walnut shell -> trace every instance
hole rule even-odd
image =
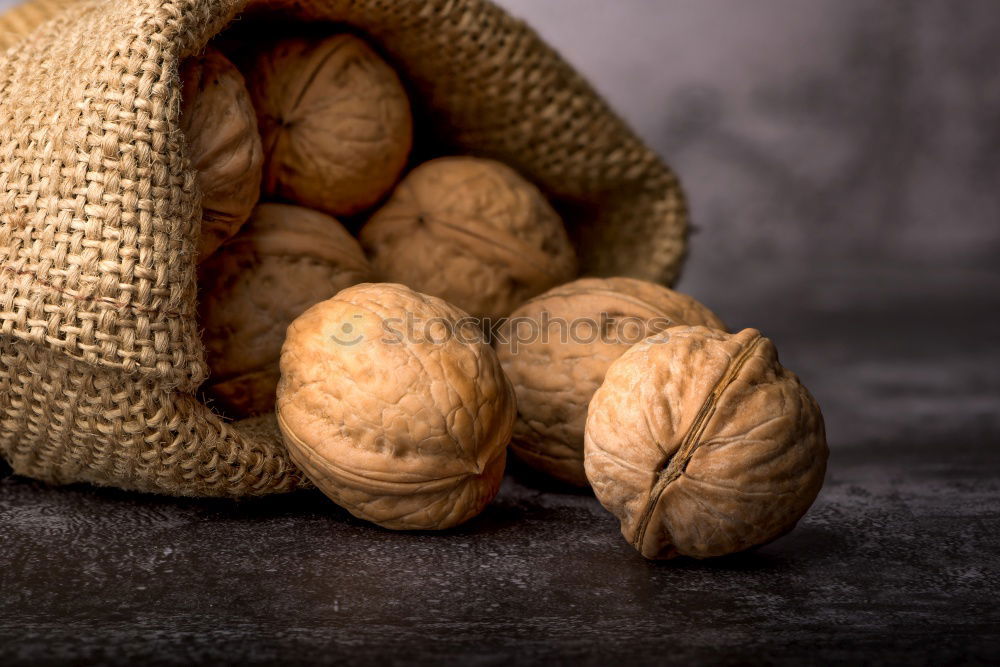
[[[729,554],[771,541],[790,530],[809,508],[822,486],[828,454],[823,419],[817,403],[795,375],[781,366],[772,342],[751,328],[733,335],[703,327],[673,327],[631,348],[612,364],[590,404],[585,437],[585,469],[599,501],[620,519],[623,536],[646,558],[665,558],[682,555],[700,558]]]
[[[317,211],[297,206],[267,203],[258,206],[246,226],[200,267],[201,302],[199,312],[211,375],[203,390],[232,416],[244,416],[273,410],[279,373],[278,364],[287,326],[311,306],[332,296],[344,288],[370,279],[370,269],[358,243],[335,219]]]
[[[585,278],[554,288],[519,307],[500,329],[495,345],[502,365],[516,391],[518,411],[511,448],[518,457],[533,467],[565,482],[580,486],[588,485],[583,463],[584,433],[588,405],[611,363],[634,344],[665,328],[682,324],[707,326],[724,330],[726,326],[710,310],[691,297],[653,283],[630,278]]]
[[[406,163],[412,143],[412,121],[408,97],[396,73],[361,38],[342,33],[319,41],[301,38],[286,39],[259,54],[249,76],[249,87],[257,112],[265,152],[264,193],[337,215],[349,215],[372,206],[392,188]]]
[[[359,236],[380,278],[410,285],[415,289],[444,298],[476,316],[498,318],[506,315],[527,299],[576,276],[576,257],[561,220],[537,188],[507,166],[495,161],[469,157],[447,157],[421,164],[403,179],[389,200],[363,228]]]
[[[199,261],[203,261],[237,231],[249,217],[258,200],[262,177],[263,155],[255,114],[243,77],[235,66],[218,50],[209,47],[203,54],[185,60],[181,72],[182,88],[181,129],[186,138],[188,154],[193,168],[197,171],[197,182],[201,193],[202,219],[197,249]]]
[[[292,458],[326,495],[356,516],[391,529],[445,529],[477,515],[496,494],[503,474],[506,450],[516,412],[513,391],[483,333],[464,312],[443,301],[394,284],[368,284],[352,287],[307,311],[290,326],[282,354],[277,406],[279,425]]]

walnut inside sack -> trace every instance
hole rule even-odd
[[[815,400],[795,375],[780,364],[773,343],[752,328],[733,334],[703,327],[673,327],[632,347],[612,364],[590,404],[585,433],[585,471],[599,501],[620,520],[622,535],[646,558],[669,558],[680,555],[704,558],[738,552],[771,541],[792,529],[814,501],[823,483],[828,453],[822,414]]]
[[[337,220],[318,211],[291,205],[267,203],[259,205],[242,230],[199,267],[200,304],[199,313],[211,376],[203,388],[209,398],[230,416],[247,416],[273,410],[279,373],[278,364],[286,329],[291,322],[313,305],[329,298],[341,290],[370,278],[370,269],[358,243]]]
[[[414,289],[443,298],[475,316],[497,318],[505,316],[524,301],[575,276],[577,268],[576,256],[561,219],[538,189],[512,169],[496,161],[471,157],[438,158],[417,167],[404,178],[388,201],[361,230],[360,239],[381,279],[406,284]]]
[[[197,174],[197,182],[201,194],[202,220],[197,249],[199,261],[203,261],[227,239],[234,235],[249,216],[258,201],[262,175],[263,155],[256,117],[243,77],[238,70],[219,50],[209,47],[201,54],[184,60],[181,71],[182,87],[181,129],[185,137],[190,161]]]
[[[516,309],[500,330],[495,344],[502,366],[513,384],[517,396],[518,412],[511,449],[521,459],[533,467],[558,479],[579,486],[588,485],[583,464],[584,432],[588,406],[594,393],[603,381],[608,367],[632,345],[665,328],[682,324],[706,326],[725,330],[725,325],[710,310],[691,297],[657,284],[635,279],[617,278],[584,278],[549,290]]]
[[[351,215],[374,205],[393,186],[406,163],[412,143],[412,120],[408,96],[396,72],[362,39],[350,34],[338,34],[325,39],[293,38],[282,40],[257,55],[248,74],[250,91],[257,113],[265,152],[264,195],[319,209],[336,216]]]
[[[465,312],[437,298],[424,295],[398,284],[368,284],[352,287],[308,310],[291,324],[281,355],[281,381],[278,388],[277,419],[292,459],[327,496],[356,516],[390,529],[445,529],[476,516],[496,495],[504,472],[507,447],[515,414],[514,393],[483,333]]]

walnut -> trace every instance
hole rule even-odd
[[[412,121],[408,97],[395,71],[360,38],[345,33],[317,41],[303,38],[284,39],[258,55],[249,78],[251,95],[257,111],[266,159],[264,181],[264,193],[336,215],[349,215],[372,206],[391,189],[406,163],[412,142]]]
[[[199,312],[211,375],[203,390],[226,412],[235,417],[257,414],[273,410],[279,373],[278,362],[287,326],[311,306],[332,296],[342,289],[370,278],[369,267],[358,243],[334,218],[310,209],[288,205],[268,203],[258,206],[246,227],[199,267],[201,300]]]
[[[380,278],[403,283],[420,291],[442,297],[478,317],[502,317],[529,298],[576,276],[576,258],[561,220],[536,187],[504,165],[494,161],[468,157],[452,157],[433,160],[417,167],[401,182],[390,199],[363,228],[359,236]]]
[[[196,172],[203,214],[197,249],[199,261],[203,261],[227,239],[234,235],[250,215],[258,199],[262,176],[263,156],[255,113],[242,76],[235,66],[218,50],[208,48],[202,55],[186,59],[182,68],[182,90],[181,129],[186,139],[189,158]]]
[[[518,410],[511,448],[518,457],[532,466],[562,481],[581,486],[587,485],[583,462],[584,431],[588,405],[594,393],[603,381],[607,367],[632,345],[665,328],[681,324],[702,325],[725,330],[725,326],[713,313],[693,298],[659,285],[631,278],[585,278],[555,288],[520,306],[500,329],[495,345],[502,365],[515,388]]]
[[[794,374],[781,367],[773,343],[752,328],[733,334],[703,327],[673,327],[631,348],[610,366],[603,384],[591,400],[586,427],[585,471],[600,502],[620,519],[623,536],[646,558],[665,558],[682,555],[700,558],[729,554],[771,541],[789,531],[808,509],[822,486],[828,453],[822,416],[817,403]]]
[[[461,310],[443,301],[395,284],[366,284],[350,288],[307,311],[290,326],[282,352],[277,408],[279,424],[293,459],[322,491],[356,516],[392,529],[445,529],[477,515],[496,494],[503,475],[506,451],[516,411],[513,391],[480,328]]]

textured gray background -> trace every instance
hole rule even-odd
[[[497,500],[476,520],[440,535],[390,533],[360,522],[313,493],[238,503],[160,498],[83,486],[55,489],[0,471],[0,664],[389,663],[426,664],[744,664],[995,664],[1000,651],[1000,375],[1000,198],[996,189],[1000,165],[1000,3],[992,0],[502,0],[564,52],[673,166],[687,185],[697,232],[681,288],[702,298],[734,326],[757,326],[777,341],[784,362],[799,373],[823,406],[832,453],[826,484],[815,505],[790,535],[751,553],[710,561],[646,562],[620,538],[615,520],[591,496],[553,487],[514,465]]]
[[[798,282],[801,296],[834,308],[849,298],[881,299],[912,278],[942,294],[968,280],[995,279],[1000,252],[1000,6],[993,0],[809,0],[501,0],[502,4],[524,18],[584,72],[633,126],[677,170],[689,193],[696,233],[681,287],[723,310],[735,307],[755,321],[746,299],[762,309],[758,318],[767,324],[767,301]],[[856,294],[853,288],[871,283],[886,295]]]

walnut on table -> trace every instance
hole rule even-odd
[[[463,311],[441,300],[395,284],[363,284],[348,289],[308,310],[291,325],[282,351],[277,408],[279,425],[293,460],[328,497],[358,517],[392,529],[445,529],[475,517],[497,493],[504,471],[507,447],[516,411],[513,391],[482,331]]]
[[[738,552],[768,542],[791,530],[815,499],[823,483],[828,453],[822,414],[815,400],[795,375],[780,364],[773,343],[752,328],[733,334],[703,327],[672,327],[629,349],[612,364],[590,404],[585,433],[585,471],[599,501],[620,520],[622,535],[646,558],[669,558],[680,555],[704,558]]]

